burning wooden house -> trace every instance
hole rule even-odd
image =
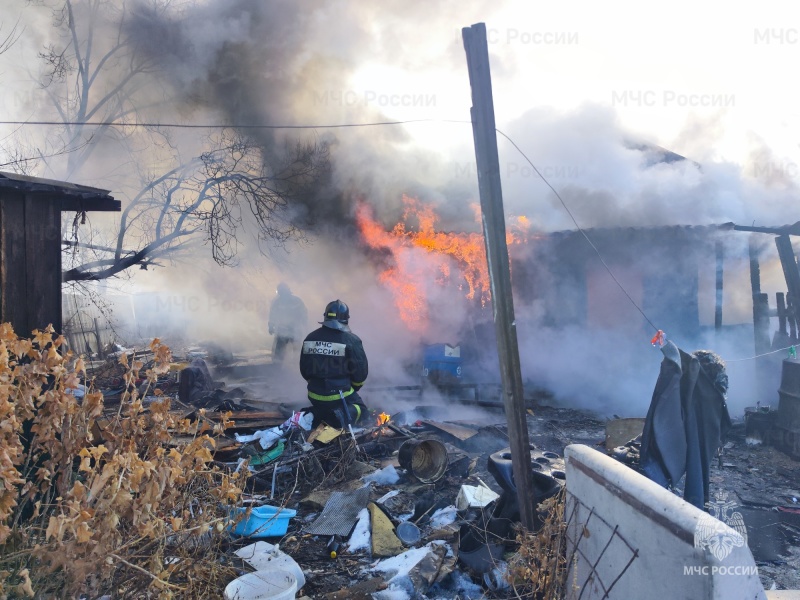
[[[723,348],[729,357],[751,357],[770,348],[770,330],[782,330],[796,321],[787,317],[793,310],[779,290],[776,310],[761,310],[761,278],[765,289],[791,290],[790,281],[781,276],[775,255],[763,253],[761,275],[748,240],[733,223],[699,226],[621,227],[545,233],[533,232],[527,219],[523,216],[508,218],[507,235],[519,336],[537,336],[540,329],[586,331],[587,340],[600,334],[626,339],[636,348],[644,347],[659,328],[671,339],[686,348]],[[447,232],[438,227],[438,218],[432,208],[416,199],[404,197],[404,221],[389,229],[374,220],[366,207],[359,210],[357,219],[363,242],[379,253],[379,280],[394,298],[396,311],[409,331],[416,333],[424,343],[460,343],[466,380],[471,378],[470,356],[494,348],[490,290],[482,236],[477,232]],[[760,397],[769,398],[778,387],[778,375],[774,372],[757,383]],[[784,263],[798,267],[790,246]],[[431,331],[441,331],[443,324],[450,327],[443,336],[433,337]],[[786,335],[796,339],[800,325]],[[770,328],[770,316],[780,319]]]
[[[670,332],[674,338],[697,344],[709,331],[740,330],[751,318],[749,288],[739,289],[747,279],[748,257],[746,244],[733,230],[733,224],[701,226],[630,227],[544,233],[533,232],[525,216],[511,218],[507,235],[517,315],[524,318],[527,309],[535,307],[538,321],[544,326],[557,327],[572,325],[595,330],[616,329],[641,337],[654,334],[656,327]],[[402,222],[388,232],[362,211],[359,215],[359,224],[365,243],[392,255],[378,278],[393,293],[400,316],[409,328],[423,333],[428,329],[431,289],[448,285],[467,303],[475,321],[481,321],[479,313],[490,306],[491,297],[482,234],[436,231],[434,210],[414,199],[405,198],[406,216],[419,222],[414,230]],[[726,309],[723,321],[723,298]]]

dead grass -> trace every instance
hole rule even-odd
[[[238,475],[222,472],[212,464],[213,437],[227,426],[224,421],[212,429],[206,422],[180,419],[169,411],[170,401],[153,387],[159,375],[167,372],[172,357],[168,348],[155,339],[150,347],[156,360],[146,371],[142,362],[121,357],[128,387],[112,420],[100,420],[104,409],[102,394],[91,387],[80,401],[72,392],[87,376],[82,359],[62,350],[64,341],[50,330],[34,332],[33,339],[18,338],[7,323],[0,325],[0,598],[33,597],[99,597],[107,593],[116,598],[219,598],[225,584],[235,576],[233,570],[219,561],[229,506],[240,498],[243,482]],[[188,435],[191,441],[180,448],[168,444],[173,434]],[[134,383],[144,379],[149,385],[141,397]],[[162,396],[145,409],[142,396]]]
[[[509,562],[509,578],[514,597],[541,600],[559,600],[564,598],[567,583],[566,542],[566,524],[564,520],[565,494],[563,488],[560,493],[540,504],[538,510],[543,522],[537,532],[518,531],[516,540],[519,545],[519,550]]]

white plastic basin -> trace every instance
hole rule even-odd
[[[269,570],[267,571],[256,571],[242,576],[230,582],[226,587],[224,593],[225,600],[291,600],[295,598],[297,587],[297,581],[291,573],[279,570]]]

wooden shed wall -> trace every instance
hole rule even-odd
[[[0,320],[11,323],[17,335],[26,336],[34,329],[41,329],[52,323],[57,332],[61,332],[61,224],[60,220],[61,200],[55,195],[6,189],[0,191]]]

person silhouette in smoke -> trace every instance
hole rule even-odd
[[[277,294],[271,305],[268,325],[270,334],[274,336],[273,348],[272,352],[273,362],[284,363],[287,347],[296,345],[306,329],[308,317],[306,306],[300,298],[292,294],[288,285],[282,282],[277,285]]]

